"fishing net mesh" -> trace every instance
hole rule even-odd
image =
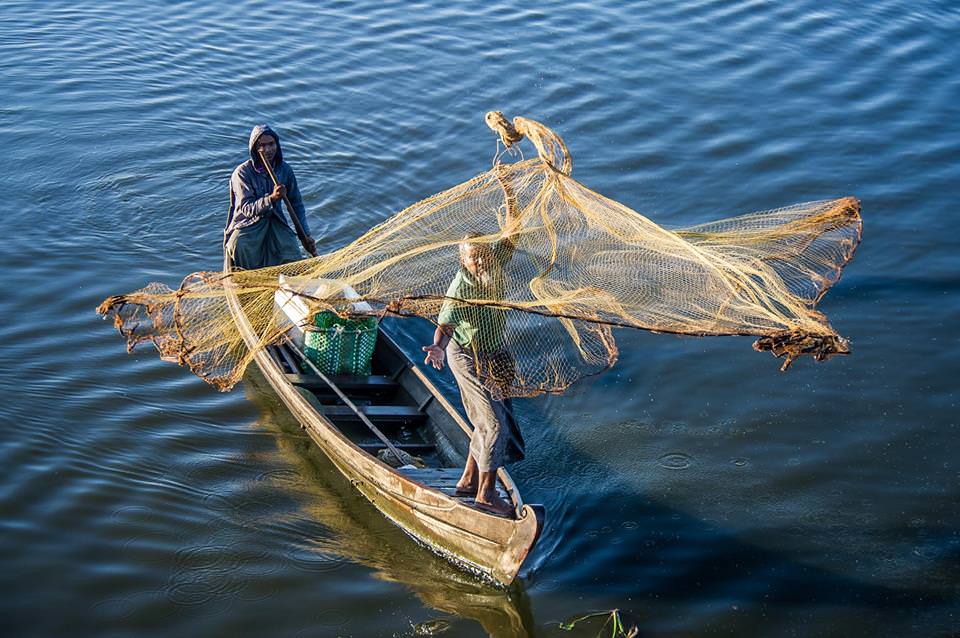
[[[417,317],[436,322],[441,310],[470,336],[465,346],[474,350],[476,370],[495,396],[525,396],[561,392],[578,379],[605,370],[615,362],[618,354],[612,328],[625,327],[685,335],[754,335],[754,348],[787,357],[784,367],[803,353],[822,360],[850,350],[814,305],[837,280],[861,239],[859,204],[854,197],[796,205],[669,231],[623,205],[593,191],[571,178],[571,158],[562,140],[544,125],[519,117],[510,122],[494,111],[486,121],[508,148],[526,137],[538,151],[535,158],[496,165],[470,180],[404,209],[342,249],[310,259],[258,270],[192,273],[174,290],[155,282],[133,293],[108,298],[97,310],[113,316],[130,349],[146,341],[153,343],[163,358],[175,360],[223,391],[236,385],[257,350],[281,340],[291,325],[274,301],[282,274],[289,281],[333,280],[330,294],[300,293],[312,314],[330,310],[342,316],[356,315],[358,302],[343,291],[351,288],[367,304],[365,314]],[[458,275],[463,285],[451,296],[451,283]],[[463,261],[466,252],[475,257],[473,266]]]

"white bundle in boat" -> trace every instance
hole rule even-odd
[[[335,305],[337,299],[358,299],[359,295],[352,287],[342,281],[330,279],[285,276],[281,274],[279,278],[279,286],[274,295],[276,304],[282,314],[279,319],[283,328],[286,320],[292,325],[287,335],[302,349],[304,345],[304,327],[313,325],[313,315],[315,311],[311,311],[308,299],[330,300]],[[358,301],[350,304],[352,311],[360,314],[373,315],[373,309],[366,301]]]

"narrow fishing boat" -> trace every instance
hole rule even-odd
[[[454,494],[467,454],[471,429],[459,413],[383,330],[378,330],[368,375],[326,375],[315,366],[292,338],[263,348],[235,293],[231,293],[227,280],[227,303],[247,346],[255,351],[255,360],[265,378],[295,418],[336,467],[376,508],[413,538],[462,567],[503,585],[511,584],[539,534],[543,520],[543,506],[525,504],[508,472],[502,468],[498,472],[498,493],[515,507],[511,517],[500,516],[475,508],[472,497]],[[406,459],[415,454],[425,467],[407,464],[395,468],[381,459],[394,455]],[[233,266],[225,254],[224,273],[229,275]]]
[[[322,554],[306,560],[349,562],[372,569],[377,578],[402,585],[417,596],[428,608],[478,623],[489,636],[533,636],[535,624],[529,597],[520,578],[507,588],[473,577],[468,571],[452,568],[447,560],[432,552],[424,551],[365,500],[306,436],[289,436],[301,429],[298,423],[278,398],[255,365],[245,373],[243,393],[268,419],[260,425],[276,437],[277,449],[300,480],[309,480],[309,488],[300,503],[300,515],[324,527],[323,539],[307,539],[307,546],[318,550]],[[412,635],[432,635],[441,631],[428,631],[430,621],[413,626]],[[282,485],[291,478],[283,473],[275,479]],[[439,622],[452,621],[455,626],[462,624],[453,619],[441,617]]]

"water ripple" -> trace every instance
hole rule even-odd
[[[265,119],[279,128],[323,249],[340,247],[398,210],[488,168],[494,145],[481,114],[493,108],[542,119],[566,137],[581,181],[669,227],[850,193],[863,199],[866,243],[824,308],[856,349],[848,360],[805,364],[779,376],[741,340],[678,340],[657,335],[621,334],[618,366],[580,395],[518,404],[529,456],[514,472],[528,499],[547,505],[548,524],[530,562],[536,626],[584,603],[612,609],[641,599],[649,633],[737,633],[716,614],[736,604],[738,623],[761,636],[801,625],[813,633],[946,634],[957,605],[926,602],[956,592],[956,419],[956,252],[952,244],[960,154],[958,7],[945,2],[888,0],[863,5],[707,0],[649,3],[485,3],[472,10],[439,3],[373,2],[85,3],[8,1],[0,9],[0,67],[5,87],[0,132],[7,154],[0,368],[3,467],[4,617],[27,620],[34,635],[121,633],[213,634],[270,623],[270,634],[392,633],[399,618],[426,618],[422,604],[499,628],[493,619],[534,614],[494,596],[467,597],[443,583],[357,567],[341,555],[344,534],[378,547],[387,540],[374,524],[343,528],[359,507],[322,519],[333,498],[291,448],[304,440],[272,429],[271,416],[239,394],[218,394],[144,348],[128,356],[115,332],[92,312],[102,298],[160,280],[174,286],[187,271],[218,268],[229,173],[245,156],[249,126]],[[398,335],[414,348],[420,328],[403,326]]]

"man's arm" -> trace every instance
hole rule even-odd
[[[432,344],[421,348],[427,354],[424,363],[432,365],[435,369],[440,370],[444,367],[445,350],[449,342],[454,331],[454,327],[449,324],[439,324],[435,331]]]
[[[280,197],[273,198],[275,193],[271,193],[262,197],[257,197],[255,191],[243,174],[242,170],[236,170],[231,178],[231,188],[234,192],[235,202],[234,223],[260,219],[265,211],[271,208]]]

